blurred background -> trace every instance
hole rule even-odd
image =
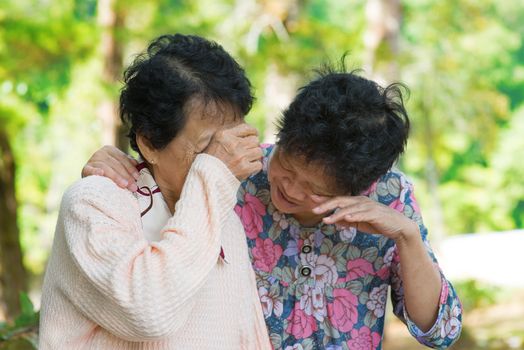
[[[520,0],[194,0],[0,0],[0,349],[30,349],[35,342],[35,330],[42,278],[52,241],[61,194],[76,179],[89,156],[105,143],[128,149],[116,108],[123,68],[156,36],[166,33],[194,33],[219,42],[243,65],[254,86],[257,101],[247,119],[260,130],[262,141],[274,140],[274,122],[300,86],[315,76],[312,70],[327,60],[335,61],[348,51],[347,68],[362,68],[362,75],[384,84],[395,81],[405,82],[411,91],[407,104],[413,127],[407,151],[398,165],[415,183],[416,191],[434,248],[444,270],[459,291],[465,310],[463,336],[454,349],[524,349],[524,276],[521,258],[524,245],[524,117],[524,3]],[[384,349],[422,349],[408,334],[403,325],[390,315],[387,321]]]

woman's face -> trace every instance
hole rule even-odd
[[[197,155],[205,150],[216,132],[224,128],[232,127],[242,121],[232,107],[223,105],[219,107],[211,103],[204,107],[196,106],[188,111],[186,123],[184,127],[170,143],[163,149],[153,151],[154,164],[150,164],[150,168],[157,183],[161,189],[164,196],[168,195],[177,201],[192,163]]]
[[[276,146],[271,156],[269,163],[268,177],[271,185],[270,190],[272,202],[278,210],[284,213],[291,214],[301,223],[307,225],[312,225],[317,223],[324,217],[312,213],[312,209],[318,205],[312,200],[311,196],[315,195],[331,197],[336,195],[333,185],[334,181],[327,175],[319,164],[307,163],[304,159],[286,154],[280,147]]]

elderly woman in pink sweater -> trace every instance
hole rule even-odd
[[[63,199],[43,288],[40,329],[40,349],[271,349],[257,292],[255,276],[250,264],[244,230],[234,211],[240,180],[261,169],[262,152],[258,145],[256,131],[241,121],[252,105],[250,86],[241,67],[218,45],[196,36],[168,35],[156,39],[144,54],[138,57],[125,73],[125,85],[120,98],[121,117],[128,124],[131,146],[142,157],[136,171],[138,189],[136,193],[122,189],[105,177],[93,176],[80,180],[67,190]]]

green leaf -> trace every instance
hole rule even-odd
[[[361,252],[359,248],[353,245],[351,245],[348,249],[348,260],[353,260],[358,258],[361,256]]]
[[[375,260],[374,265],[374,269],[378,271],[383,265],[384,264],[383,257],[380,257],[380,256]]]
[[[311,338],[307,338],[306,340],[305,338],[301,344],[303,349],[306,350],[314,350],[314,344],[312,339]]]
[[[267,206],[270,201],[270,197],[271,199],[270,192],[266,189],[262,189],[257,192],[257,198],[260,199],[263,204]]]
[[[354,281],[349,282],[347,288],[350,291],[356,296],[360,294],[362,292],[363,286],[361,282],[357,280],[352,280]]]
[[[372,263],[377,259],[378,253],[378,249],[375,247],[367,247],[362,253],[362,258],[366,259],[367,260],[371,263]]]
[[[360,304],[364,304],[368,301],[369,297],[368,293],[367,292],[363,292],[358,296],[359,298],[359,302]]]
[[[21,291],[20,296],[21,313],[25,315],[32,315],[35,313],[34,308],[34,306],[27,293],[22,292]]]
[[[324,240],[321,245],[320,249],[320,253],[325,255],[329,254],[332,250],[333,246],[333,244],[331,240]]]
[[[251,195],[255,196],[257,192],[256,186],[250,181],[249,181],[246,186],[246,189],[247,193],[251,194]]]
[[[268,235],[270,239],[274,241],[278,240],[282,231],[281,227],[280,227],[278,222],[273,222],[273,223],[269,230]]]
[[[272,333],[270,336],[270,340],[273,345],[273,346],[275,349],[279,349],[281,347],[282,339],[280,335],[275,333]]]

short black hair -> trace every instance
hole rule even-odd
[[[132,148],[139,153],[135,135],[139,134],[146,138],[154,149],[163,149],[175,138],[185,125],[189,103],[194,98],[205,103],[230,104],[243,118],[250,110],[254,99],[251,89],[251,85],[242,68],[219,44],[194,35],[173,34],[175,35],[162,35],[151,42],[146,51],[139,55],[124,73],[124,83],[120,97],[120,117],[129,129],[128,137]]]
[[[338,193],[358,195],[368,188],[391,168],[405,148],[409,132],[410,124],[403,102],[402,89],[409,91],[404,85],[396,83],[383,88],[373,81],[364,78],[358,75],[356,70],[346,73],[343,57],[341,66],[338,70],[329,65],[325,65],[317,71],[318,77],[300,89],[298,94],[283,114],[277,124],[278,131],[277,144],[285,154],[301,157],[306,161],[321,165],[327,175],[333,179]]]

